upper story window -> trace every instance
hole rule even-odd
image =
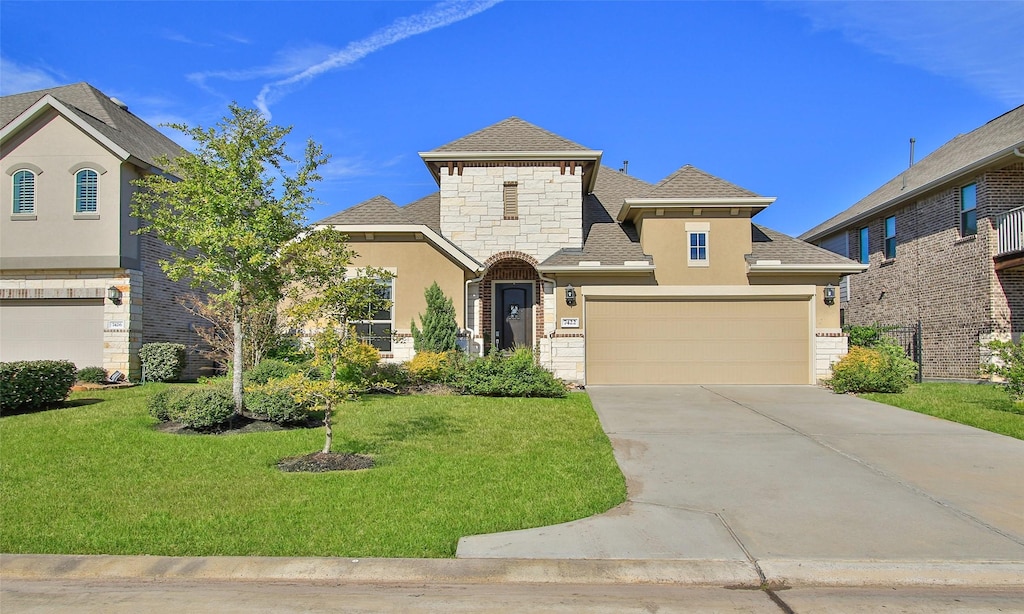
[[[698,266],[702,264],[706,265],[708,262],[708,254],[707,250],[708,242],[708,233],[705,231],[693,231],[688,233],[688,243],[689,247],[688,262],[691,266]]]
[[[887,259],[892,259],[896,257],[896,216],[889,216],[885,221],[884,257]]]
[[[977,221],[976,217],[977,195],[977,185],[974,183],[961,187],[960,224],[961,236],[965,237],[977,234]]]
[[[505,181],[504,186],[503,195],[504,211],[503,215],[505,220],[518,220],[518,181]]]
[[[13,214],[35,214],[35,173],[29,170],[19,170],[13,174]]]
[[[75,174],[76,184],[76,188],[75,213],[97,213],[98,180],[98,176],[97,172],[91,169],[82,169]]]
[[[870,259],[869,238],[869,231],[868,227],[864,227],[859,230],[859,261],[863,264],[868,264]]]

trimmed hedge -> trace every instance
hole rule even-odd
[[[106,370],[101,367],[92,366],[94,367],[85,367],[77,371],[77,381],[87,383],[102,384],[106,382],[107,375]]]
[[[139,356],[142,363],[144,380],[153,382],[170,381],[179,379],[184,369],[186,360],[186,349],[184,345],[175,343],[149,343],[142,346]]]
[[[75,365],[69,361],[42,360],[38,361],[19,361],[0,364],[0,411],[39,408],[65,400],[76,380],[77,372]]]
[[[459,354],[453,354],[449,366],[452,373],[452,386],[462,394],[505,397],[565,397],[567,393],[566,386],[551,373],[535,362],[533,351],[529,348],[519,348],[512,352],[493,352],[485,357],[471,359],[460,365]]]
[[[291,394],[284,390],[274,390],[257,388],[245,391],[245,401],[246,409],[255,417],[279,424],[297,424],[306,422],[309,416],[309,411],[308,407],[295,401]]]

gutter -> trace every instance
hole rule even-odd
[[[748,272],[753,273],[767,273],[776,272],[799,273],[844,273],[849,274],[860,273],[869,269],[868,265],[860,264],[849,265],[845,264],[821,264],[811,265],[763,263],[748,264]]]
[[[545,273],[599,274],[610,273],[627,273],[645,274],[655,272],[655,264],[645,264],[643,265],[563,265],[539,266],[535,267],[538,272]]]

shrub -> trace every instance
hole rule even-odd
[[[292,424],[305,422],[308,418],[309,410],[308,406],[296,402],[290,390],[274,384],[279,380],[271,380],[267,384],[247,390],[245,396],[246,409],[254,416],[272,422],[280,424]]]
[[[425,351],[441,353],[457,349],[457,342],[458,326],[456,320],[455,310],[451,298],[446,297],[435,281],[425,292],[426,306],[426,314],[419,314],[423,329],[418,329],[414,320],[410,326],[414,341],[414,349],[418,352]]]
[[[170,418],[183,425],[198,430],[209,430],[225,423],[234,415],[234,403],[230,393],[215,387],[200,386],[188,389],[179,397],[175,398],[170,405]]]
[[[408,385],[412,380],[410,374],[405,365],[397,363],[392,363],[380,362],[373,368],[368,380],[369,388],[372,390],[393,392]]]
[[[864,347],[871,348],[888,343],[888,338],[883,334],[897,328],[894,326],[889,326],[876,323],[872,325],[848,325],[843,327],[843,331],[847,333],[850,346]]]
[[[170,388],[160,391],[153,395],[150,399],[147,407],[149,415],[161,422],[167,422],[171,420],[172,412],[172,406],[174,402],[175,390]]]
[[[104,384],[107,376],[106,370],[101,367],[87,367],[77,370],[76,381],[86,383]]]
[[[453,375],[452,385],[462,393],[485,396],[518,397],[564,397],[567,393],[565,385],[545,369],[535,363],[531,348],[518,348],[512,352],[493,352],[486,357],[467,360],[459,372]]]
[[[409,361],[407,366],[411,379],[418,383],[437,383],[443,380],[446,373],[446,364],[448,360],[449,353],[445,352],[422,351],[418,351],[411,361]]]
[[[982,366],[982,372],[1004,378],[1003,387],[1012,400],[1018,402],[1024,399],[1024,345],[1007,341],[991,341],[984,346],[992,350],[996,361]]]
[[[0,363],[0,412],[18,409],[34,409],[60,402],[66,399],[76,379],[76,369],[74,364],[69,361],[39,360],[41,361],[21,361]]]
[[[917,364],[906,357],[902,347],[892,343],[884,343],[873,348],[853,347],[846,356],[833,366],[833,377],[824,383],[837,393],[858,392],[882,392],[895,393],[905,391],[917,373]]]
[[[184,345],[175,343],[151,343],[143,345],[140,351],[140,358],[143,370],[143,377],[145,381],[169,381],[179,379],[185,366],[186,355]]]
[[[342,349],[341,355],[342,369],[338,376],[339,380],[346,381],[353,384],[360,385],[365,384],[373,370],[380,360],[380,352],[373,346],[359,341],[355,335],[350,334],[345,340]]]
[[[254,367],[245,373],[245,382],[248,384],[265,384],[272,379],[282,379],[290,375],[301,371],[303,367],[283,360],[270,358],[265,358]]]

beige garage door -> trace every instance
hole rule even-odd
[[[586,381],[590,384],[811,384],[810,304],[807,300],[757,299],[675,299],[588,299],[586,303]]]
[[[90,366],[103,366],[103,299],[64,299],[60,300],[0,300],[0,361],[31,360],[51,359],[56,360],[71,360],[79,368]]]

